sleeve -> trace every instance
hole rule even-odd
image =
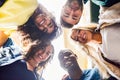
[[[117,3],[120,2],[120,0],[93,0],[91,1],[97,5],[107,7],[113,6],[112,5]]]
[[[102,80],[101,75],[100,77],[99,70],[96,68],[91,68],[93,69],[88,69],[84,71],[82,76],[81,76],[80,80]]]
[[[7,0],[0,8],[0,27],[6,27],[15,26],[16,28],[17,25],[21,25],[25,23],[29,18],[37,7],[38,5],[38,4],[37,0]]]
[[[2,46],[0,49],[0,66],[2,66],[10,64],[20,59],[22,59],[21,51],[22,51],[20,48],[14,45],[7,45],[7,46],[3,48]],[[10,41],[10,43],[11,43],[11,42]]]

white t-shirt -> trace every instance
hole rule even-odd
[[[119,62],[120,64],[120,24],[116,24],[112,25],[102,29],[101,31],[102,37],[102,49],[105,56],[107,58],[113,61]]]

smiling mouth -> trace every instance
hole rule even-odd
[[[84,32],[81,36],[81,38],[80,42],[86,42],[87,41],[87,37],[85,33]]]
[[[38,24],[41,25],[45,23],[45,19],[44,19]]]
[[[43,57],[39,55],[38,57],[41,59],[43,59]]]
[[[82,37],[84,38],[82,39],[86,39],[86,37],[85,32]]]

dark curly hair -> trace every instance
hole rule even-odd
[[[33,14],[25,24],[18,27],[17,31],[21,32],[25,35],[29,35],[29,39],[30,37],[32,41],[37,40],[35,39],[46,40],[50,40],[50,41],[58,37],[61,33],[61,27],[57,25],[56,20],[55,22],[55,17],[50,14],[52,13],[50,13],[45,9],[47,8],[45,8],[40,4],[34,12]],[[47,33],[40,30],[38,28],[34,22],[36,21],[34,21],[35,19],[39,14],[44,14],[50,17],[54,25],[54,29],[52,33]]]
[[[26,53],[24,57],[25,60],[27,61],[33,58],[37,51],[46,49],[47,46],[51,45],[52,47],[52,54],[47,60],[40,63],[39,66],[41,67],[45,67],[45,65],[53,59],[54,53],[54,46],[50,43],[52,42],[41,41],[43,42],[36,42],[35,44],[31,45],[27,52]]]

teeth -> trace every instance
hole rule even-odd
[[[84,33],[83,38],[85,38],[86,37]]]
[[[39,56],[40,59],[42,59],[42,56]]]
[[[45,21],[46,20],[42,20],[39,24],[40,25],[42,25]]]

